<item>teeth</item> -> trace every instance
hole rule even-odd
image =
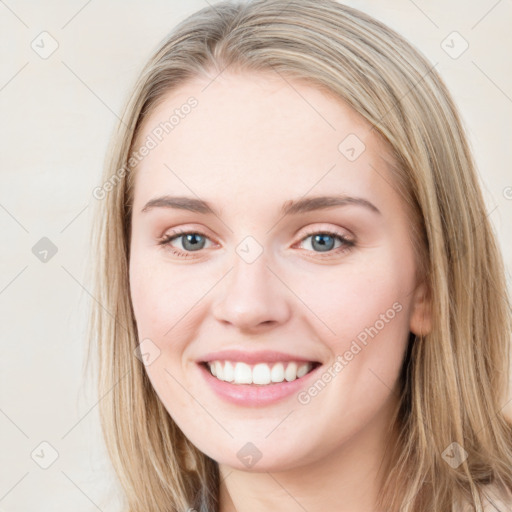
[[[297,370],[297,378],[300,378],[307,374],[308,372],[311,368],[312,367],[307,365],[309,364],[304,364],[300,366],[299,366]]]
[[[267,385],[273,383],[279,383],[285,381],[290,382],[302,377],[308,373],[312,368],[312,363],[303,363],[299,364],[295,362],[284,363],[280,362],[271,364],[263,363],[259,363],[252,366],[242,362],[220,361],[212,361],[207,363],[212,375],[218,379],[236,384],[248,384]]]
[[[227,361],[224,366],[223,375],[223,380],[230,382],[234,381],[235,370],[232,364],[228,361]]]
[[[255,365],[252,371],[252,383],[257,384],[263,385],[271,383],[271,371],[268,365],[263,363]]]
[[[271,371],[271,378],[272,382],[277,383],[279,383],[283,381],[285,377],[284,369],[284,365],[282,363],[278,363],[273,366],[273,367]]]
[[[223,365],[220,361],[216,361],[215,364],[215,376],[220,380],[224,380],[223,377],[223,370],[224,366]]]
[[[234,382],[241,384],[252,384],[252,376],[251,367],[245,363],[240,362],[236,363],[234,373]]]
[[[290,382],[291,381],[295,380],[297,377],[297,364],[292,362],[287,365],[285,372],[285,379]]]

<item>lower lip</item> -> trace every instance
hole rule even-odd
[[[198,364],[200,370],[204,378],[215,393],[225,400],[236,405],[249,406],[264,406],[272,404],[284,399],[303,390],[309,381],[318,371],[321,365],[314,369],[304,376],[291,382],[283,381],[284,382],[265,385],[243,384],[235,384],[220,380],[213,376],[209,370],[202,364]]]

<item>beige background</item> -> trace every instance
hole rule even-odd
[[[94,391],[82,378],[87,307],[92,299],[84,285],[93,188],[100,184],[100,173],[107,142],[128,90],[144,61],[167,32],[187,15],[208,4],[203,0],[100,1],[90,0],[36,2],[8,0],[0,1],[1,64],[0,69],[1,154],[0,193],[0,228],[2,235],[2,263],[0,271],[0,304],[2,335],[0,374],[0,512],[118,511],[117,499],[109,500],[106,491],[115,490],[101,440]],[[355,0],[346,3],[374,15],[403,34],[438,67],[462,112],[479,167],[489,214],[498,234],[509,273],[512,268],[512,142],[512,76],[510,64],[512,5],[508,0],[481,0],[477,2],[434,0],[397,0],[379,1]],[[32,247],[46,236],[59,251],[44,264],[32,253]],[[59,46],[46,60],[39,53],[51,50],[52,38]],[[470,47],[456,59],[452,58],[466,40]],[[59,456],[46,470],[40,466],[51,462],[53,450]],[[456,30],[465,40],[449,37]],[[451,45],[452,57],[441,46]],[[46,30],[52,37],[39,35]]]

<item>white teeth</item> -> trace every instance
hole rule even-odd
[[[293,363],[289,363],[285,371],[285,379],[288,381],[292,381],[296,379],[297,377],[297,364],[292,362]]]
[[[271,381],[271,371],[268,365],[264,363],[261,363],[254,366],[252,376],[252,380],[254,384],[261,384],[259,385],[269,384]]]
[[[279,362],[272,364],[262,363],[258,363],[252,366],[242,362],[218,361],[207,362],[212,375],[218,379],[236,384],[248,384],[267,385],[273,383],[279,383],[284,381],[291,382],[306,375],[312,368],[312,363],[303,363],[299,365],[295,362],[291,362],[285,363]]]
[[[272,382],[277,383],[283,382],[285,373],[284,372],[284,367],[282,363],[278,363],[273,366],[273,367],[271,371],[271,378]]]
[[[233,365],[228,361],[227,361],[224,366],[223,376],[223,380],[228,382],[232,382],[234,380],[234,376],[235,372]]]
[[[247,363],[238,362],[235,367],[234,376],[234,382],[240,384],[252,384],[252,373],[251,368]]]
[[[300,378],[307,374],[311,367],[310,363],[305,363],[298,367],[297,372],[297,377]]]
[[[215,375],[218,379],[223,380],[223,370],[224,366],[220,361],[216,361],[215,364]]]

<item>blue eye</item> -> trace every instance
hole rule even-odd
[[[185,258],[190,256],[190,253],[196,252],[204,249],[206,240],[210,240],[206,236],[200,233],[192,231],[188,232],[177,231],[166,236],[159,240],[159,245],[161,245],[169,248],[174,255]],[[173,246],[171,242],[181,239],[182,250]]]
[[[199,250],[204,248],[206,239],[203,235],[196,233],[187,233],[189,234],[184,234],[177,237],[182,239],[182,244],[183,248],[187,251],[194,251]]]
[[[206,244],[210,239],[205,235],[196,231],[180,231],[178,230],[159,239],[158,244],[170,250],[172,254],[178,257],[183,258],[193,257],[193,252],[199,252],[204,249]],[[329,231],[312,231],[300,240],[300,245],[310,238],[312,239],[310,245],[313,250],[308,252],[319,253],[318,257],[330,257],[336,254],[345,252],[355,246],[355,242],[349,239],[341,233]],[[177,240],[181,240],[181,248],[173,246],[173,242]],[[337,239],[340,243],[336,246]]]
[[[355,245],[353,241],[348,239],[345,235],[337,232],[327,231],[313,231],[303,238],[302,238],[301,243],[311,238],[310,246],[315,250],[313,252],[327,253],[319,255],[322,257],[326,256],[328,257],[338,253],[347,251]],[[337,240],[341,241],[339,245],[335,246]]]
[[[316,234],[314,235],[310,235],[305,239],[311,238],[311,247],[316,248],[321,252],[331,251],[334,247],[336,238],[328,234]]]

